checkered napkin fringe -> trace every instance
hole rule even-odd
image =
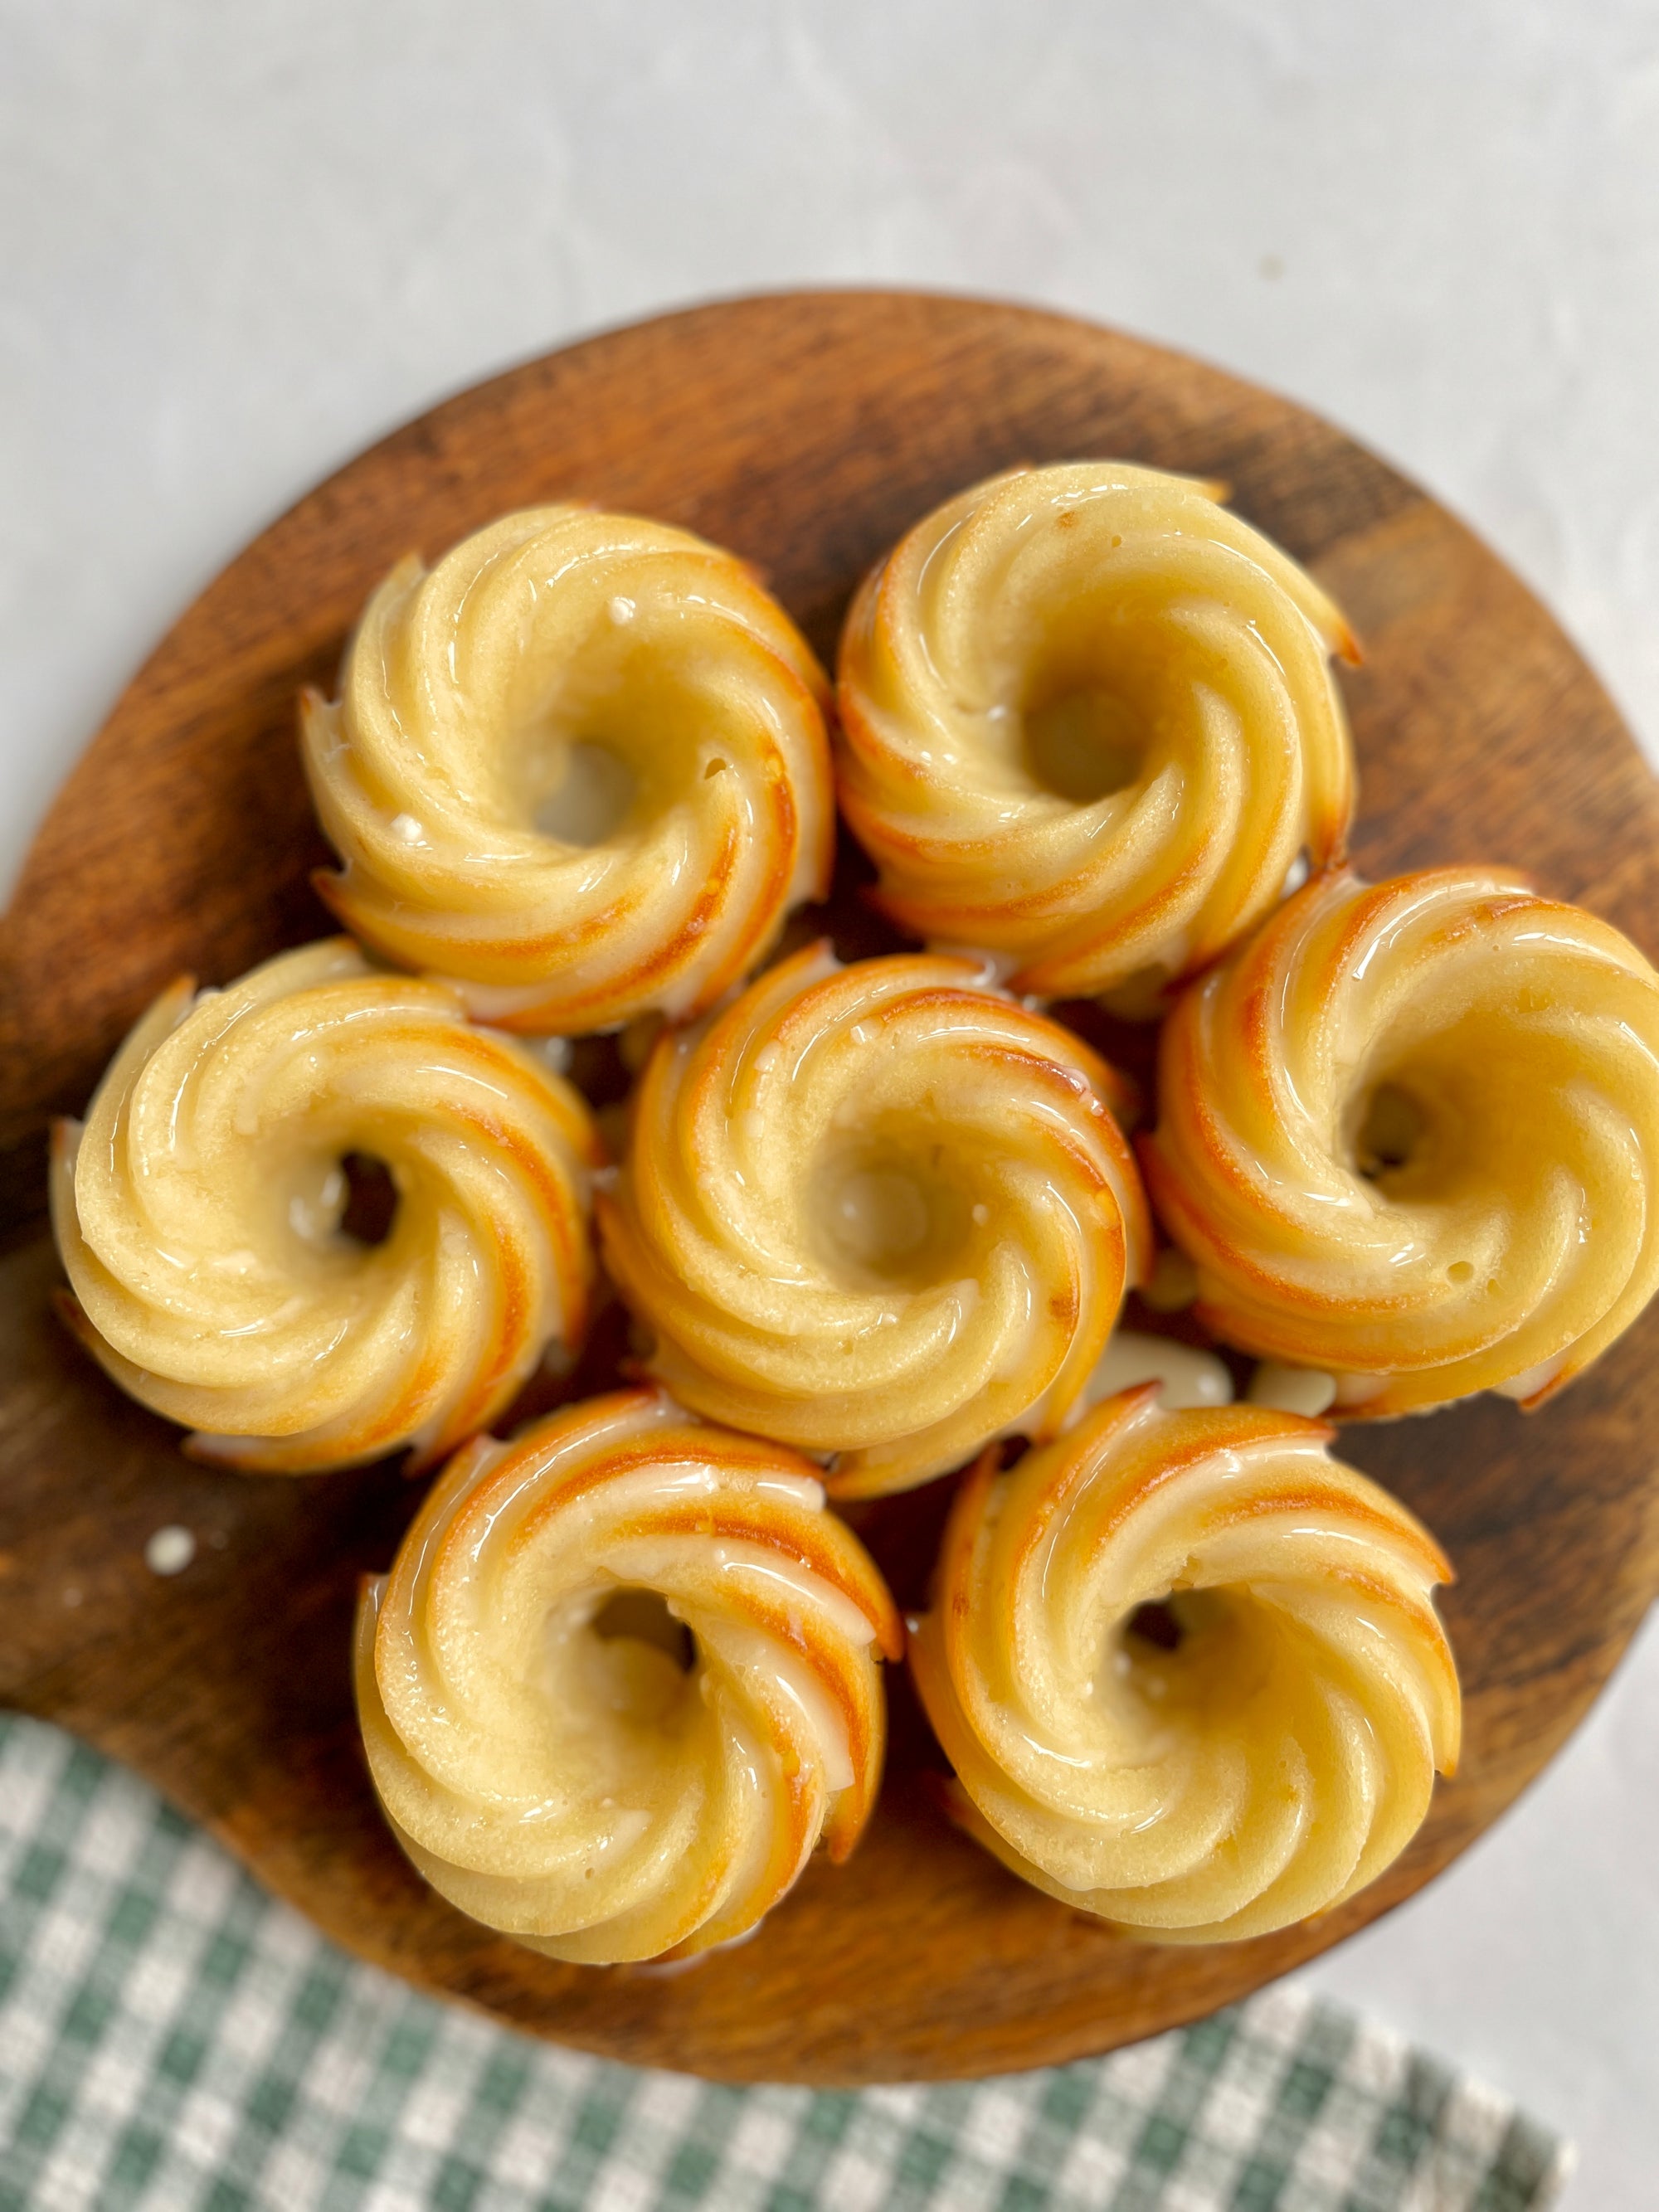
[[[1287,1984],[1187,2030],[1097,2061],[980,2083],[826,2094],[778,2087],[738,2091],[625,2068],[531,2041],[430,2001],[350,1960],[258,1887],[142,1783],[51,1728],[0,1717],[0,2212],[641,2212],[702,2206],[713,2212],[1531,2212],[1554,2201],[1565,2162],[1556,2140],[1494,2094]]]

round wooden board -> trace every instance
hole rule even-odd
[[[1467,1690],[1466,1761],[1411,1849],[1377,1885],[1322,1922],[1242,1946],[1164,1949],[1125,1942],[1020,1885],[936,1816],[923,1776],[938,1755],[900,1680],[888,1785],[871,1833],[845,1869],[816,1864],[753,1942],[678,1975],[560,1967],[471,1925],[423,1888],[388,1838],[368,1787],[350,1707],[345,1653],[356,1577],[388,1563],[415,1495],[390,1467],[295,1483],[216,1475],[185,1462],[169,1429],[120,1398],[50,1320],[56,1261],[43,1232],[46,1116],[82,1105],[110,1050],[152,994],[181,969],[216,981],[329,925],[306,879],[323,857],[296,761],[294,700],[302,683],[328,683],[365,593],[406,550],[433,555],[505,508],[572,495],[673,520],[757,562],[827,658],[853,583],[907,524],[947,494],[1007,464],[1106,453],[1226,479],[1240,510],[1306,562],[1346,606],[1367,646],[1366,666],[1345,680],[1362,768],[1358,862],[1372,875],[1462,857],[1517,862],[1659,951],[1659,793],[1601,689],[1548,615],[1487,550],[1417,489],[1319,419],[1209,368],[1103,330],[1007,307],[905,294],[778,295],[707,307],[599,338],[507,374],[441,407],[354,462],[257,539],[165,638],[71,777],[32,852],[0,945],[0,1130],[9,1245],[0,1302],[0,1698],[66,1725],[138,1769],[340,1943],[421,1985],[609,2057],[726,2077],[836,2083],[980,2075],[1090,2054],[1195,2017],[1309,1958],[1417,1889],[1502,1812],[1579,1720],[1659,1585],[1659,1312],[1535,1419],[1490,1398],[1428,1419],[1348,1431],[1344,1449],[1421,1513],[1449,1548],[1461,1579],[1444,1601]],[[939,1487],[874,1515],[870,1533],[905,1603],[921,1598]],[[198,1533],[195,1564],[165,1583],[144,1568],[144,1540],[168,1522]],[[859,951],[882,941],[847,899],[830,919]]]

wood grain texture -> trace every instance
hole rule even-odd
[[[120,1398],[49,1318],[56,1259],[42,1237],[46,1118],[82,1103],[112,1046],[153,994],[181,969],[216,981],[329,925],[306,884],[321,852],[297,765],[294,699],[302,682],[328,681],[366,592],[405,550],[432,555],[507,507],[576,495],[680,522],[752,558],[826,655],[853,583],[903,527],[944,495],[1006,464],[1109,453],[1227,479],[1240,510],[1310,566],[1356,622],[1368,662],[1346,682],[1363,773],[1358,863],[1373,875],[1442,860],[1510,860],[1659,950],[1659,793],[1601,690],[1551,618],[1488,551],[1425,495],[1325,422],[1209,368],[1101,329],[1004,307],[932,296],[847,294],[771,297],[708,307],[607,336],[525,367],[447,404],[354,462],[257,539],[162,641],[70,779],[33,850],[0,942],[0,1129],[9,1250],[0,1271],[0,1698],[66,1725],[134,1765],[349,1949],[525,2027],[621,2058],[728,2077],[849,2083],[1018,2069],[1091,2053],[1200,2014],[1320,1951],[1425,1882],[1508,1806],[1578,1721],[1659,1586],[1659,1315],[1650,1314],[1589,1376],[1532,1419],[1498,1399],[1347,1435],[1343,1449],[1431,1523],[1459,1570],[1445,1607],[1467,1686],[1466,1761],[1412,1848],[1379,1884],[1319,1923],[1241,1946],[1166,1951],[1121,1940],[1018,1884],[936,1816],[925,1779],[939,1754],[900,1682],[888,1787],[870,1837],[844,1870],[815,1865],[754,1942],[676,1977],[558,1966],[475,1928],[424,1890],[389,1841],[368,1788],[350,1709],[345,1651],[356,1576],[387,1565],[415,1495],[389,1468],[294,1483],[214,1474],[181,1459],[170,1429]],[[919,1601],[948,1484],[859,1515],[904,1603]],[[170,1521],[198,1533],[196,1563],[166,1583],[144,1568],[144,1539]],[[847,951],[879,949],[849,857],[830,920]],[[582,1380],[599,1380],[616,1331],[603,1333]]]

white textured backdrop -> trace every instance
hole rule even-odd
[[[443,393],[579,332],[714,293],[799,283],[913,282],[1018,296],[1078,311],[1197,351],[1324,410],[1422,479],[1479,526],[1563,615],[1659,759],[1659,13],[1650,0],[1183,0],[1157,8],[1109,0],[773,0],[550,4],[550,0],[0,0],[0,888],[67,767],[155,634],[252,531],[363,443]],[[1325,1984],[1503,2085],[1582,2144],[1572,2212],[1653,2212],[1659,2160],[1659,1638],[1652,1627],[1593,1721],[1519,1810],[1431,1892],[1327,1961]]]

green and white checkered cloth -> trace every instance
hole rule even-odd
[[[1492,2092],[1286,1984],[1203,2023],[1097,2061],[980,2083],[826,2094],[780,2087],[739,2091],[625,2068],[532,2041],[431,2001],[349,1960],[258,1887],[143,1784],[52,1729],[0,1718],[0,2212],[641,2212],[702,2206],[713,2212],[1529,2212],[1554,2200],[1565,2162],[1556,2140]]]

